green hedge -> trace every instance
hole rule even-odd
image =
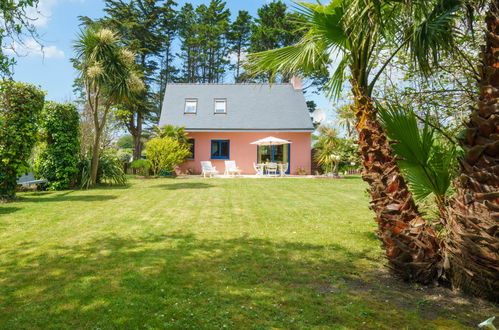
[[[48,180],[49,189],[59,190],[68,189],[76,184],[78,172],[80,149],[80,143],[79,139],[80,133],[80,119],[79,114],[75,106],[71,104],[60,104],[53,102],[47,102],[44,107],[41,118],[40,123],[42,148],[36,158],[35,167],[37,175]]]
[[[16,184],[18,177],[24,172],[29,171],[28,161],[36,142],[38,129],[37,124],[38,117],[43,108],[45,94],[33,85],[10,81],[11,80],[2,80],[0,83],[0,199],[11,199],[15,197]]]

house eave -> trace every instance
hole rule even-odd
[[[186,132],[304,132],[311,133],[315,131],[315,129],[307,128],[284,128],[286,129],[280,128],[279,129],[273,128],[259,129],[237,128],[226,129],[224,128],[220,129],[206,128],[185,128]]]

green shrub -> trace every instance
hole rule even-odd
[[[44,143],[35,161],[35,169],[38,176],[43,177],[47,179],[49,188],[57,190],[67,189],[74,185],[77,179],[80,148],[79,136],[80,128],[79,123],[80,121],[79,114],[75,106],[71,104],[60,104],[53,102],[47,102],[42,113],[40,124],[41,134],[41,139]]]
[[[144,159],[139,159],[137,160],[136,160],[131,163],[131,167],[136,170],[137,170],[140,175],[144,175],[144,176],[149,174],[149,171],[151,167],[151,165],[149,161]]]
[[[96,183],[108,183],[120,185],[126,184],[127,180],[123,168],[123,164],[118,158],[115,152],[111,151],[105,151],[100,156],[97,174]],[[79,178],[79,183],[82,188],[90,188],[90,182],[91,156],[87,156],[80,161]]]
[[[146,151],[145,151],[147,158],[150,163],[154,175],[159,175],[162,171],[171,172],[190,155],[189,146],[171,137],[163,137],[165,138],[156,137],[146,143]]]
[[[131,149],[122,149],[117,152],[117,156],[118,158],[123,164],[128,163],[129,163],[133,156],[133,153]]]
[[[44,101],[44,93],[32,85],[6,80],[0,81],[0,199],[11,199],[15,197],[15,193],[17,178],[24,172],[29,171],[28,161],[36,142],[38,129],[37,124],[38,117],[43,107]]]

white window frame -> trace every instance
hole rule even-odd
[[[184,114],[197,114],[198,103],[198,99],[196,98],[187,98],[185,99],[184,108]],[[193,112],[188,112],[187,110],[187,106],[188,102],[195,102],[195,111]]]
[[[215,98],[214,101],[214,113],[217,114],[226,114],[227,112],[227,99],[223,98]],[[225,105],[224,110],[223,112],[217,112],[217,102],[224,102]]]

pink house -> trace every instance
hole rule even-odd
[[[255,174],[253,163],[263,163],[267,162],[288,163],[288,173],[295,174],[299,168],[311,173],[311,134],[314,130],[301,87],[301,79],[293,78],[290,84],[169,84],[166,89],[160,121],[160,126],[171,125],[185,127],[191,140],[193,158],[180,166],[182,172],[192,169],[196,174],[201,172],[200,161],[211,161],[216,168],[223,173],[225,160],[234,160],[244,174]],[[250,143],[269,136],[290,140],[290,144],[278,146],[258,146]]]

